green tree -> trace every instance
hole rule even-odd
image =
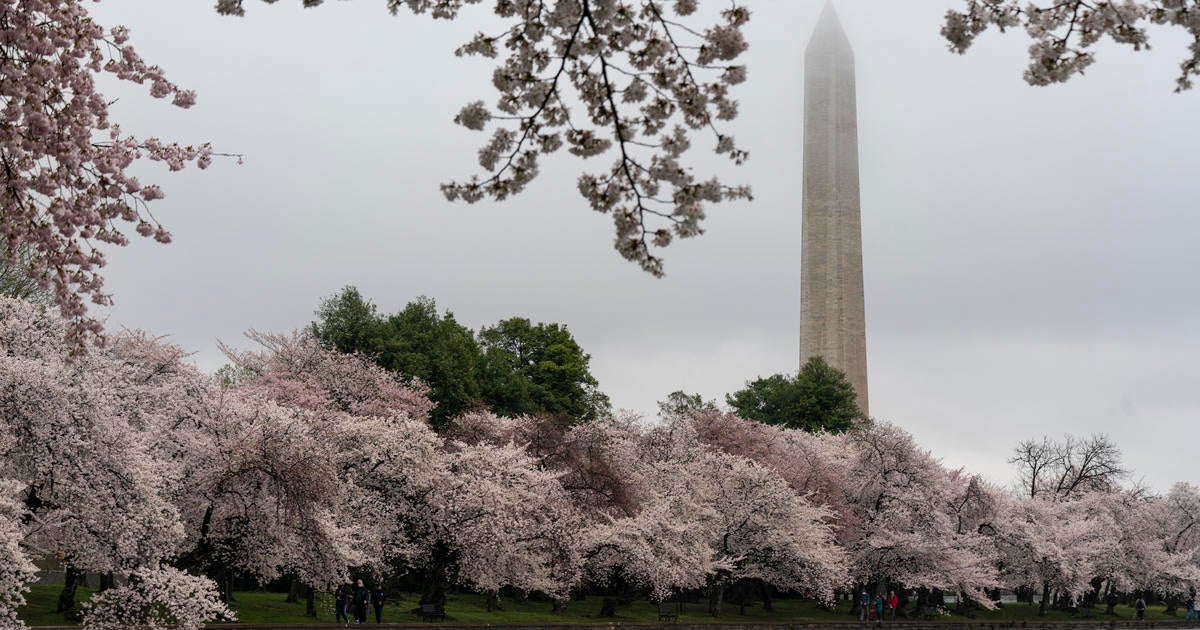
[[[842,372],[831,366],[819,355],[808,360],[795,377],[777,374],[747,382],[745,388],[726,396],[726,403],[743,417],[770,424],[808,431],[824,431],[839,432],[851,429],[863,416],[857,405],[854,388]]]
[[[682,390],[676,390],[668,395],[665,400],[657,402],[659,409],[659,417],[666,421],[670,421],[691,416],[697,412],[717,410],[716,400],[705,401],[701,395],[697,393],[689,394]]]
[[[403,310],[385,317],[378,314],[374,305],[363,298],[355,287],[347,286],[338,294],[323,301],[316,313],[319,319],[310,326],[312,333],[326,347],[349,353],[356,352],[369,356],[379,366],[407,377],[419,379],[430,387],[430,397],[437,405],[430,416],[435,428],[442,429],[449,419],[478,404],[480,397],[476,374],[480,351],[471,330],[459,324],[449,310],[439,315],[435,300],[422,296],[407,304]]]
[[[353,353],[374,354],[378,349],[381,322],[374,305],[363,298],[358,289],[353,286],[345,286],[339,294],[325,299],[315,313],[319,320],[310,324],[310,330],[315,338],[326,348],[345,353]]]
[[[541,413],[562,414],[578,420],[593,420],[609,412],[610,404],[607,396],[599,391],[598,383],[589,371],[590,355],[584,353],[565,326],[555,323],[534,325],[526,318],[512,317],[480,331],[478,337],[483,353],[478,373],[484,401],[499,415],[515,415]]]
[[[386,369],[419,378],[431,387],[431,398],[438,404],[432,416],[435,427],[440,430],[452,418],[477,405],[480,399],[480,390],[476,377],[480,349],[471,330],[460,324],[449,309],[439,316],[434,299],[422,296],[407,304],[404,309],[383,320],[377,363]]]

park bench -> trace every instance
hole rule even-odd
[[[931,606],[923,605],[919,607],[918,613],[924,620],[930,620],[939,617],[940,615],[936,608]]]
[[[446,617],[444,606],[440,604],[432,603],[422,603],[420,606],[420,615],[424,621],[429,621],[437,619],[445,619]]]
[[[668,605],[663,604],[659,604],[658,609],[658,621],[678,621],[679,615],[677,611],[672,611]]]
[[[1096,614],[1092,606],[1080,606],[1076,609],[1077,611],[1075,615],[1081,618],[1096,618]]]

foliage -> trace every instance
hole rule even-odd
[[[595,420],[609,410],[609,399],[599,390],[597,381],[589,372],[590,355],[584,353],[565,326],[555,323],[534,325],[528,319],[515,317],[500,322],[494,326],[481,329],[478,335],[483,354],[480,364],[479,379],[484,399],[488,406],[501,415],[513,415],[543,413],[560,414],[583,420]]]
[[[745,388],[726,396],[726,403],[741,416],[765,423],[810,431],[842,432],[852,428],[863,417],[857,405],[854,390],[844,373],[831,366],[820,356],[814,356],[807,361],[795,377],[777,374],[747,382]]]
[[[664,401],[658,401],[659,417],[665,421],[670,422],[687,418],[701,412],[717,410],[716,400],[705,401],[701,395],[697,393],[688,394],[682,390],[676,390],[668,395]]]
[[[441,431],[451,419],[481,405],[504,415],[556,413],[579,420],[593,420],[607,411],[609,402],[588,370],[590,359],[564,326],[555,323],[534,325],[524,318],[511,318],[475,333],[458,323],[450,310],[439,315],[435,301],[423,296],[407,304],[403,310],[383,317],[354,287],[346,287],[337,295],[325,300],[316,313],[319,319],[309,329],[325,348],[367,356],[380,367],[428,385],[430,398],[437,404],[432,413],[433,425]]]
[[[480,351],[471,331],[457,323],[451,311],[439,314],[434,300],[422,296],[407,304],[403,310],[388,316],[377,315],[374,305],[364,299],[355,287],[347,286],[338,294],[325,300],[316,313],[319,319],[309,329],[324,346],[345,353],[360,353],[386,369],[428,385],[430,398],[437,404],[430,418],[436,428],[444,427],[448,420],[477,405],[481,394],[475,375]]]

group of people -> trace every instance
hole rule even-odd
[[[873,600],[865,589],[861,594],[859,599],[860,613],[860,621],[876,620],[881,621],[885,618],[885,610],[890,618],[895,620],[899,599],[893,590],[889,592],[886,598],[881,595],[877,595]]]
[[[377,623],[382,623],[382,614],[386,596],[382,585],[378,585],[373,591],[367,588],[361,578],[354,584],[344,584],[338,587],[334,594],[337,623],[345,622],[348,626],[350,622],[349,612],[353,614],[355,624],[363,624],[367,623],[368,606],[373,607]]]

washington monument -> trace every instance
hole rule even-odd
[[[863,283],[854,54],[831,3],[827,2],[805,52],[804,126],[800,360],[802,366],[811,356],[820,355],[832,366],[844,372],[856,391],[858,406],[867,415],[868,401],[864,292]]]

